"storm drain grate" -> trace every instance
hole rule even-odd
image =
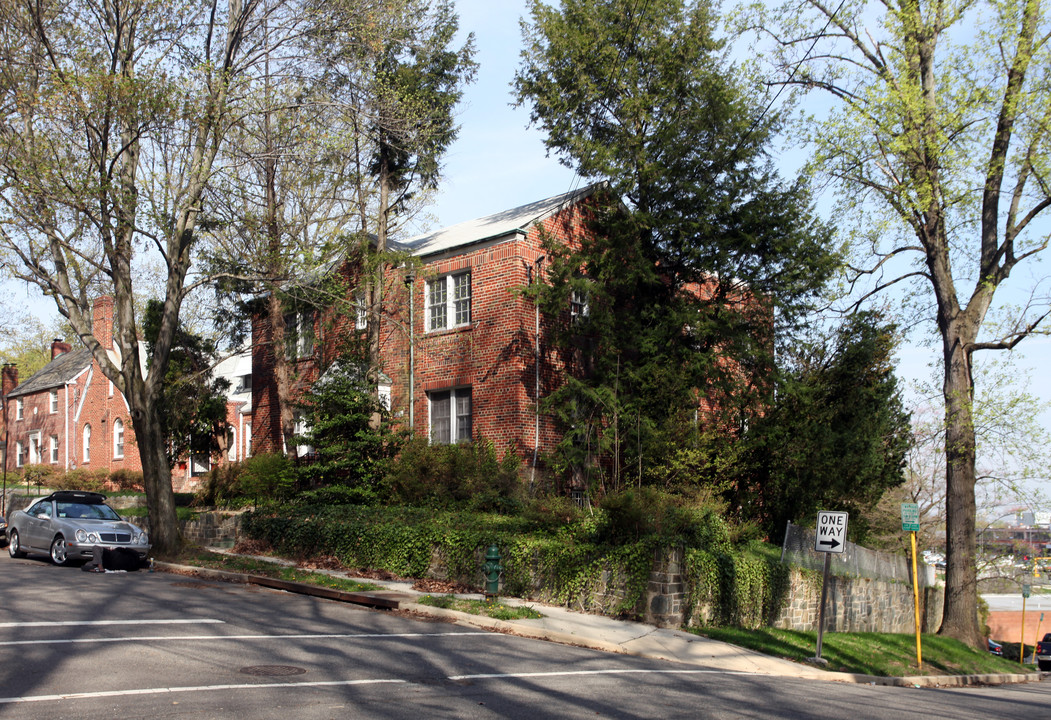
[[[261,665],[257,666],[248,666],[240,668],[239,672],[246,675],[270,677],[282,677],[298,675],[306,673],[306,669],[294,666],[280,665]]]

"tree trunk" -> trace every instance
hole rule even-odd
[[[143,470],[144,488],[151,501],[148,505],[149,533],[153,551],[157,554],[170,557],[182,548],[182,537],[177,519],[171,477],[171,470],[166,453],[163,428],[155,410],[148,404],[144,407],[136,407],[137,403],[132,406],[131,417]]]
[[[979,648],[983,641],[978,619],[977,608],[976,533],[975,526],[976,512],[975,483],[976,439],[972,414],[973,386],[970,346],[974,338],[966,337],[961,333],[945,332],[944,337],[944,383],[946,462],[946,548],[947,564],[943,616],[939,634],[955,638]]]
[[[273,356],[275,384],[277,391],[282,448],[281,452],[291,457],[295,457],[295,446],[291,443],[295,432],[295,422],[291,399],[291,386],[292,374],[287,349],[284,307],[276,292],[272,291],[267,300],[268,313],[271,329],[271,345]]]

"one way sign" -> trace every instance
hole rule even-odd
[[[845,548],[848,520],[848,513],[840,511],[818,511],[815,550],[819,552],[832,553],[843,553]]]

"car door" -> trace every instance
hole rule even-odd
[[[27,510],[28,517],[24,534],[25,538],[20,541],[28,547],[40,549],[48,547],[50,540],[52,505],[51,501],[39,501]]]

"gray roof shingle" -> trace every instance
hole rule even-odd
[[[61,386],[74,378],[91,364],[91,354],[87,348],[80,348],[70,352],[64,353],[55,358],[39,371],[9,393],[7,397],[15,397],[28,395],[45,390]]]

